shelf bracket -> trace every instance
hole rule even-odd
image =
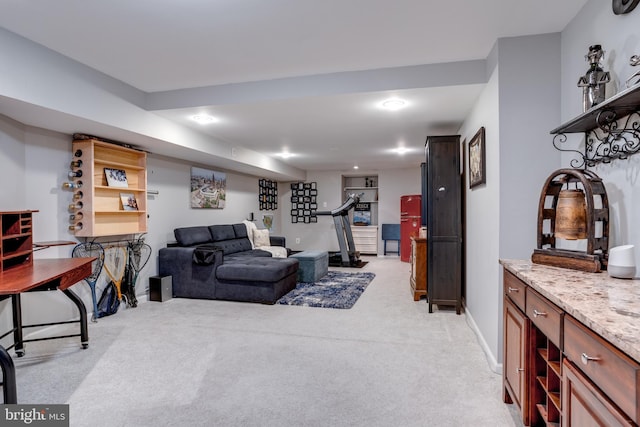
[[[596,115],[596,128],[585,132],[585,147],[584,152],[573,149],[562,148],[568,137],[563,133],[556,134],[553,139],[553,146],[559,151],[577,154],[579,158],[574,158],[570,163],[572,168],[592,167],[600,163],[608,163],[617,159],[623,160],[640,151],[640,108],[618,119],[616,112],[612,110],[604,109]]]

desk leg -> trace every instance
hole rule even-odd
[[[17,397],[16,376],[14,364],[9,354],[4,347],[0,346],[0,364],[3,375],[3,392],[4,404],[17,404]]]
[[[25,353],[24,349],[23,336],[22,326],[21,307],[21,301],[20,294],[12,294],[12,308],[13,316],[15,352],[18,357],[22,357]]]
[[[88,328],[86,307],[83,302],[71,289],[68,288],[63,291],[66,296],[74,302],[77,307],[79,311],[80,318],[81,338],[81,344],[84,349],[88,348],[89,344]]]

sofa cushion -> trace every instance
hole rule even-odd
[[[235,282],[239,281],[250,282],[275,282],[292,274],[297,274],[298,264],[298,260],[291,258],[280,259],[268,257],[259,257],[255,258],[243,257],[235,258],[233,262],[226,262],[216,269],[216,278],[222,281],[231,281]]]
[[[194,245],[207,243],[211,242],[211,234],[208,227],[204,226],[196,226],[192,227],[188,227],[176,228],[174,231],[174,235],[177,241],[180,246],[190,246]]]
[[[243,224],[233,224],[233,228],[235,233],[235,237],[238,238],[246,238],[250,237],[248,235],[246,226]]]
[[[251,245],[248,238],[242,238],[238,239],[234,239],[217,241],[213,244],[222,250],[225,256],[241,252],[247,251],[251,251]]]
[[[223,225],[215,225],[209,226],[209,229],[211,236],[213,242],[217,242],[226,240],[235,239],[236,235],[233,226],[229,224]]]
[[[262,249],[251,249],[225,255],[225,261],[232,260],[239,257],[270,257],[273,255],[270,252]]]

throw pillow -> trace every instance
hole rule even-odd
[[[266,246],[270,246],[269,231],[270,230],[264,229],[256,229],[253,233],[254,243],[257,248]]]

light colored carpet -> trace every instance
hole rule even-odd
[[[145,302],[90,325],[90,348],[82,351],[76,339],[28,343],[26,357],[16,359],[19,403],[70,403],[71,426],[468,426],[518,426],[510,410],[501,400],[501,377],[490,371],[476,338],[462,315],[445,309],[429,315],[425,301],[414,302],[409,287],[409,265],[395,258],[370,258],[365,270],[377,275],[351,310],[331,310],[308,307],[178,299],[163,303]]]

